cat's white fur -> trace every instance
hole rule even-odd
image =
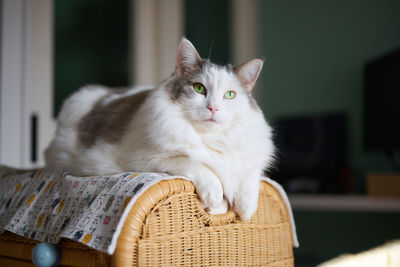
[[[122,95],[112,94],[110,89],[100,86],[84,87],[66,100],[59,116],[56,136],[46,152],[47,164],[52,167],[62,168],[77,175],[102,175],[128,171],[149,171],[166,172],[191,178],[204,206],[214,213],[226,212],[227,201],[242,219],[249,220],[257,207],[260,176],[272,160],[274,148],[271,138],[271,130],[265,120],[262,112],[249,95],[262,66],[262,60],[252,60],[234,72],[215,65],[210,65],[197,75],[197,82],[202,83],[207,89],[207,95],[195,94],[190,98],[178,99],[171,104],[171,96],[167,89],[169,82],[176,76],[185,75],[185,69],[199,59],[196,51],[188,40],[183,39],[178,50],[176,72],[155,89],[151,90],[150,94],[136,112],[134,118],[130,121],[126,132],[118,143],[111,143],[100,138],[89,148],[81,145],[78,139],[78,124],[99,100],[105,105],[119,98],[137,93],[138,89],[131,89]],[[235,98],[230,100],[223,97],[228,90],[234,90],[237,94]],[[219,108],[214,117],[207,107],[211,106]]]

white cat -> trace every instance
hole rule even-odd
[[[237,67],[216,65],[207,60],[201,59],[194,47],[185,37],[179,44],[175,72],[156,88],[119,90],[98,86],[88,86],[81,89],[66,100],[59,115],[56,135],[46,152],[46,162],[49,167],[66,169],[76,175],[104,175],[127,171],[143,171],[166,172],[177,175],[184,175],[192,180],[204,207],[212,214],[226,212],[228,202],[243,220],[249,220],[257,207],[260,177],[273,160],[274,146],[271,140],[271,129],[265,120],[263,114],[250,94],[263,65],[263,60],[255,59]]]

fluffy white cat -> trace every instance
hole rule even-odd
[[[177,175],[184,175],[192,180],[204,207],[212,214],[226,212],[228,203],[243,220],[249,220],[257,207],[260,178],[264,169],[268,167],[273,159],[274,147],[271,138],[271,129],[265,120],[262,112],[251,95],[252,90],[263,66],[263,60],[255,59],[236,67],[230,65],[220,66],[200,58],[195,48],[187,39],[183,38],[179,45],[175,70],[171,76],[155,88],[118,90],[99,86],[88,86],[81,89],[66,100],[59,115],[56,136],[46,151],[46,162],[49,167],[61,168],[76,175],[104,175],[127,171],[145,171],[166,172]]]

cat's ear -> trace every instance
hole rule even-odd
[[[178,47],[178,51],[177,55],[176,64],[175,74],[179,75],[178,76],[182,75],[186,73],[195,73],[199,68],[201,63],[201,59],[195,48],[190,41],[183,37]]]
[[[261,71],[263,64],[263,60],[259,59],[254,59],[236,67],[235,68],[235,72],[242,85],[245,89],[249,94],[252,90]]]

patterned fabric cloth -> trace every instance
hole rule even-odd
[[[164,173],[135,173],[131,172],[107,176],[76,177],[59,170],[42,169],[27,171],[22,171],[0,166],[0,232],[6,230],[21,236],[39,241],[43,241],[56,244],[61,238],[68,238],[87,245],[95,249],[112,254],[115,249],[117,240],[126,216],[138,197],[148,188],[162,180],[179,178],[188,179],[180,176],[171,176]],[[294,234],[295,245],[298,239]],[[272,180],[271,185],[276,186]],[[284,194],[287,203],[287,198]]]

